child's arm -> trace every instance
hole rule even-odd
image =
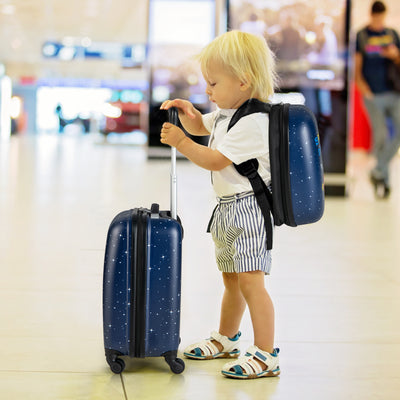
[[[178,110],[180,120],[185,130],[191,134],[195,136],[206,136],[211,134],[204,126],[201,113],[196,109],[194,107],[189,101],[180,99],[176,99],[174,100],[168,100],[162,103],[160,109],[166,110],[172,107],[176,107]]]
[[[232,163],[230,160],[217,150],[198,144],[186,136],[182,130],[176,126],[170,123],[164,123],[161,132],[161,142],[174,147],[192,162],[205,169],[213,171],[217,171],[226,167]]]

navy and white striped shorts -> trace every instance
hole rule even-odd
[[[214,211],[210,225],[210,231],[214,240],[216,259],[219,270],[223,272],[236,273],[262,270],[266,274],[270,274],[271,264],[271,251],[266,249],[266,232],[264,219],[253,192],[246,192],[226,197],[218,198],[218,204]]]

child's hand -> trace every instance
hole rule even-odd
[[[176,100],[168,100],[162,103],[160,107],[160,109],[168,110],[169,108],[174,107],[178,108],[179,114],[183,114],[191,119],[193,119],[196,117],[195,113],[195,109],[191,102],[190,102],[186,100],[178,99],[174,99]]]
[[[160,138],[161,143],[177,148],[182,141],[186,138],[186,136],[182,130],[175,125],[167,122],[163,124],[161,131],[161,140]]]

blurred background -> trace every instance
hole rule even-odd
[[[96,141],[146,146],[148,157],[164,157],[166,149],[159,143],[160,126],[166,117],[159,110],[159,104],[167,98],[181,97],[188,98],[203,112],[209,111],[210,107],[199,68],[192,56],[217,35],[229,29],[239,29],[263,35],[276,53],[281,84],[274,101],[305,103],[316,115],[320,130],[328,195],[346,196],[346,167],[349,150],[370,151],[370,128],[357,91],[353,84],[352,58],[355,32],[368,21],[370,3],[360,0],[328,0],[324,1],[278,0],[271,1],[247,0],[72,0],[67,3],[54,0],[0,0],[0,122],[2,140],[9,140],[10,135],[92,135]],[[394,0],[388,0],[388,26],[400,26],[400,4]]]
[[[354,83],[355,32],[369,22],[370,0],[0,0],[0,261],[2,276],[0,283],[0,391],[2,398],[27,400],[96,399],[257,400],[261,399],[392,400],[399,399],[400,341],[400,247],[400,157],[395,157],[391,166],[392,195],[383,201],[377,199],[368,175],[375,161],[371,154],[371,127],[360,95]],[[193,58],[205,44],[231,27],[262,35],[276,52],[280,83],[272,101],[304,104],[314,112],[319,128],[325,174],[326,208],[321,222],[296,228],[280,227],[274,235],[273,273],[265,280],[276,306],[276,335],[283,371],[279,379],[255,381],[249,385],[221,378],[219,371],[225,360],[202,364],[188,362],[184,376],[172,376],[163,360],[132,360],[123,376],[112,375],[104,357],[102,314],[102,291],[105,242],[110,221],[121,210],[158,203],[164,211],[169,205],[169,148],[159,143],[160,127],[166,116],[158,109],[162,101],[179,96],[189,99],[203,112],[211,111],[199,67]],[[206,335],[218,325],[219,313],[216,303],[223,286],[215,263],[212,239],[205,231],[215,203],[209,172],[181,159],[178,163],[178,213],[184,224],[181,332],[183,348]],[[387,25],[400,30],[400,0],[385,0],[388,10]],[[253,343],[250,314],[246,312],[242,326],[242,350]]]

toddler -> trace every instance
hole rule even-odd
[[[219,358],[235,359],[222,366],[222,374],[232,378],[246,379],[280,375],[278,349],[274,349],[274,306],[264,284],[264,276],[270,272],[271,264],[270,250],[266,249],[266,233],[264,219],[248,179],[235,170],[233,163],[239,164],[249,159],[257,158],[260,166],[258,172],[268,186],[271,179],[268,153],[268,115],[263,113],[250,114],[242,118],[227,132],[229,122],[233,114],[243,103],[251,98],[267,101],[273,93],[275,81],[274,57],[265,40],[261,37],[238,31],[230,31],[218,37],[201,51],[199,56],[202,72],[207,84],[206,92],[211,102],[217,105],[217,111],[202,115],[188,100],[178,99],[165,101],[160,109],[177,108],[182,126],[193,135],[211,135],[208,147],[196,143],[186,136],[182,130],[168,122],[164,124],[161,131],[161,142],[174,147],[190,160],[201,167],[211,171],[213,187],[217,196],[218,203],[209,225],[215,246],[216,262],[221,273],[225,288],[222,301],[219,330],[211,333],[211,337],[190,346],[184,352],[186,357],[198,360],[209,360]],[[254,343],[239,360],[240,323],[247,304],[249,309],[254,333]]]

